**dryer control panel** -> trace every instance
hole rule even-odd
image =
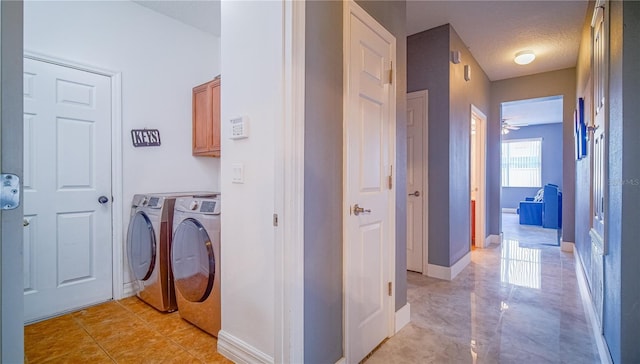
[[[176,211],[180,211],[208,215],[218,215],[221,211],[219,198],[177,198],[175,206]]]

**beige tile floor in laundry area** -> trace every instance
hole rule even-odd
[[[177,363],[232,363],[216,351],[217,339],[181,319],[178,312],[162,313],[147,305],[135,296],[118,301],[112,301],[62,316],[25,326],[25,363]]]

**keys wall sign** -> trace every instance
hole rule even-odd
[[[131,129],[131,135],[134,148],[135,147],[142,147],[159,146],[161,145],[160,134],[159,130],[155,129]]]

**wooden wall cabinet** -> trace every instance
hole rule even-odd
[[[211,81],[193,88],[192,99],[192,154],[195,156],[201,156],[220,157],[220,77]]]

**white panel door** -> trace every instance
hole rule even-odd
[[[24,58],[24,211],[25,219],[24,236],[24,320],[29,322],[112,298],[111,166],[111,89],[109,77],[32,59]]]
[[[345,301],[346,358],[348,363],[357,363],[392,333],[393,300],[388,290],[392,277],[391,270],[393,258],[394,228],[392,219],[395,208],[392,197],[395,192],[389,182],[395,154],[393,141],[395,124],[394,111],[395,95],[389,82],[389,71],[395,55],[395,38],[353,3],[349,2],[352,11],[358,11],[357,15],[350,11],[348,19],[346,66],[347,87],[346,94],[346,164],[345,168],[346,190],[345,202],[349,205],[345,223],[345,272],[346,278]]]
[[[407,270],[423,273],[423,262],[426,238],[424,227],[424,220],[427,192],[424,188],[426,165],[425,151],[427,143],[425,134],[427,115],[427,95],[425,91],[411,93],[407,95],[407,189],[408,193],[407,204]]]

